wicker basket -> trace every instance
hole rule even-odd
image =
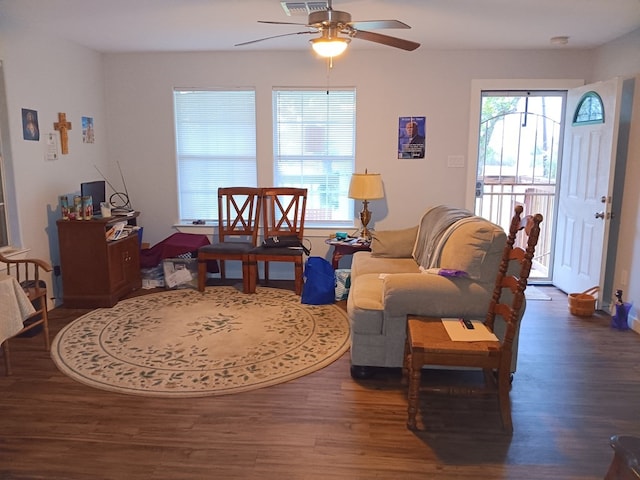
[[[595,286],[581,293],[572,293],[568,295],[569,310],[572,315],[579,316],[588,317],[593,315],[595,311],[596,299],[596,295],[599,289],[599,286]]]

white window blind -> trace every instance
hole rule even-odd
[[[242,186],[257,187],[255,90],[208,90],[204,91],[184,90],[174,90],[179,213],[181,221],[204,220],[217,220],[217,191],[219,187]]]
[[[277,89],[273,93],[274,129],[274,186],[308,188],[308,194],[305,225],[335,227],[353,225],[353,202],[347,195],[355,163],[355,121],[356,103],[355,90],[297,89]]]

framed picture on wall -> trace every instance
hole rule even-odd
[[[83,143],[94,143],[95,139],[94,132],[94,121],[93,117],[88,117],[82,116],[82,133]]]
[[[398,148],[398,159],[421,159],[425,157],[426,143],[426,117],[399,117]]]
[[[39,141],[39,134],[38,115],[36,110],[27,109],[23,108],[22,111],[23,139],[26,140]]]

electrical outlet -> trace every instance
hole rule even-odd
[[[59,265],[55,265],[53,268],[54,275],[56,276],[60,276],[61,274],[61,267]]]

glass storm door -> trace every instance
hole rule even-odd
[[[553,259],[553,227],[555,223],[556,189],[562,142],[562,122],[566,93],[561,91],[482,91],[482,97],[475,196],[475,213],[501,226],[507,231],[515,206],[519,204],[524,207],[524,214],[543,213],[544,224],[538,244],[530,277],[530,283],[551,282]]]

